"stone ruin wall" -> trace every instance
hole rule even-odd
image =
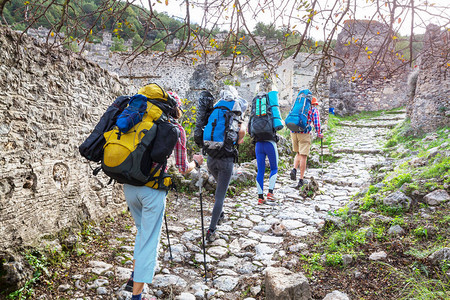
[[[96,56],[89,57],[89,60],[96,62],[103,68],[111,72],[116,74],[121,78],[129,81],[129,86],[135,93],[140,87],[153,82],[157,83],[166,89],[177,92],[182,98],[186,98],[187,94],[190,88],[190,80],[193,75],[195,67],[190,60],[183,58],[173,59],[160,57],[156,55],[143,55],[133,58],[126,54],[118,52],[112,52],[107,60],[101,59]]]
[[[23,42],[18,42],[19,34],[4,27],[0,27],[0,191],[0,258],[8,251],[13,251],[19,247],[31,245],[41,237],[57,233],[62,229],[76,225],[86,220],[101,219],[117,214],[126,208],[120,184],[106,186],[109,179],[105,176],[93,176],[89,164],[79,155],[78,147],[90,133],[107,107],[118,95],[129,92],[127,86],[96,65],[66,51],[59,50],[48,53],[43,45],[24,35]]]
[[[419,67],[419,73],[414,98],[408,102],[407,109],[408,116],[411,120],[411,127],[417,131],[426,132],[430,132],[436,129],[450,124],[450,69],[449,65],[450,45],[450,33],[446,30],[441,31],[439,26],[435,25],[428,25],[425,33],[423,55]]]
[[[336,59],[333,61],[335,72],[330,84],[330,107],[334,107],[337,114],[346,115],[357,113],[363,111],[371,111],[391,109],[405,105],[407,100],[407,74],[410,70],[403,61],[389,50],[382,63],[376,65],[364,82],[359,79],[358,75],[370,69],[376,57],[381,45],[385,44],[385,39],[392,39],[386,36],[389,28],[385,25],[375,21],[357,20],[345,21],[343,30],[338,34],[335,55],[343,60]],[[373,51],[369,55],[366,51],[366,46],[368,51]],[[357,78],[352,82],[352,76]]]
[[[319,67],[322,60],[322,56],[313,54],[303,53],[299,53],[295,59],[291,58],[285,60],[281,66],[277,70],[278,77],[276,81],[278,86],[281,87],[280,92],[280,109],[287,114],[296,98],[299,91],[306,88],[310,89],[319,102],[319,109],[322,124],[326,124],[328,117],[329,102],[328,89],[328,81],[325,72],[319,75]]]
[[[299,53],[295,59],[289,58],[283,61],[276,69],[277,77],[273,76],[269,79],[264,79],[263,71],[259,72],[254,72],[251,68],[247,71],[242,72],[241,76],[237,78],[241,83],[241,87],[236,87],[242,96],[250,101],[257,93],[263,90],[267,90],[267,82],[272,82],[274,86],[278,89],[279,105],[283,116],[287,115],[299,91],[306,88],[310,89],[320,102],[319,106],[322,124],[325,124],[328,118],[329,99],[328,96],[328,82],[323,83],[323,77],[320,77],[319,83],[315,87],[314,84],[318,69],[318,65],[321,59],[321,56],[303,53]]]

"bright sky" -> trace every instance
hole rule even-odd
[[[306,13],[304,8],[291,14],[292,5],[299,6],[302,1],[298,0],[241,0],[240,2],[243,6],[247,4],[247,9],[243,8],[244,16],[251,31],[257,22],[262,22],[268,24],[273,23],[275,19],[278,26],[288,26],[301,31],[303,27],[302,18]],[[450,0],[433,0],[429,1],[421,0],[414,0],[416,7],[421,7],[416,11],[415,22],[417,28],[414,30],[416,34],[425,32],[425,26],[431,23],[449,28],[450,12]],[[325,12],[323,14],[319,13],[314,18],[311,34],[317,40],[323,40],[329,32],[330,24],[324,29],[326,18],[334,5],[337,5],[333,11],[333,20],[339,19],[343,6],[349,0],[319,0],[316,10]],[[176,16],[184,19],[186,15],[186,9],[185,0],[136,0],[135,3],[141,2],[143,6],[149,7],[149,2],[157,12],[166,11],[169,16]],[[376,11],[376,7],[372,0],[356,0],[358,6],[354,5],[355,0],[351,0],[350,15],[356,15],[356,19],[370,19]],[[204,19],[204,10],[199,5],[210,4],[215,1],[201,0],[189,0],[190,8],[191,22],[201,24]],[[400,9],[398,9],[398,14],[395,18],[395,29],[399,31],[403,35],[409,35],[411,23],[411,13],[409,9],[406,13],[400,14]],[[234,1],[224,0],[220,2],[227,2],[231,3],[224,15],[220,16],[210,8],[209,23],[207,27],[211,27],[211,22],[217,20],[223,23],[232,20],[235,25],[237,20],[232,18],[233,5]],[[386,17],[389,17],[386,11],[385,2],[393,3],[393,0],[380,0],[381,5],[380,9]],[[277,7],[269,7],[267,2],[275,2]],[[228,30],[231,25],[222,25],[221,28]],[[397,0],[401,3],[409,3],[411,0]],[[264,13],[260,10],[264,7]],[[344,20],[349,18],[344,16]],[[374,18],[380,22],[380,19]],[[293,15],[289,18],[289,14]]]

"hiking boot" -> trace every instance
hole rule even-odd
[[[297,189],[301,188],[304,184],[304,180],[302,179],[300,179],[296,187]]]
[[[266,200],[262,198],[259,198],[258,200],[258,204],[261,205],[266,203]]]
[[[294,168],[294,169],[291,170],[290,175],[291,180],[295,181],[296,179],[297,171],[298,170]]]
[[[126,284],[125,288],[124,289],[125,291],[132,292],[133,288],[133,282],[134,284],[133,278],[130,277]]]
[[[213,242],[216,238],[216,236],[215,231],[210,231],[212,230],[208,229],[206,234],[206,238],[207,242]]]
[[[273,193],[268,193],[267,196],[267,200],[270,201],[276,201],[277,199],[274,195]]]
[[[221,225],[225,220],[225,216],[223,210],[220,215],[218,220],[217,225]]]

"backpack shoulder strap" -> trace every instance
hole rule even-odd
[[[216,106],[218,107],[214,107],[214,109],[223,109],[229,111],[231,111],[231,109],[225,106]]]
[[[170,105],[167,103],[162,102],[154,99],[147,99],[147,101],[153,104],[159,108],[167,115],[169,115],[172,110],[173,110],[174,106]]]

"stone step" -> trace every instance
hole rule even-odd
[[[387,114],[406,114],[406,110],[404,109],[400,110],[388,111],[384,112]]]
[[[389,116],[384,116],[376,117],[369,120],[376,121],[389,121],[404,120],[406,117],[406,115],[393,115]]]
[[[340,148],[332,150],[334,153],[338,153],[357,154],[382,154],[384,150],[380,149],[364,149],[346,148]]]
[[[373,123],[368,123],[364,124],[352,122],[339,122],[338,125],[341,126],[349,127],[362,128],[386,128],[391,129],[395,127],[399,122],[385,123],[377,123],[379,124]]]

